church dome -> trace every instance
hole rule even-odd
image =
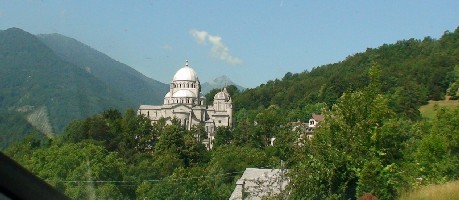
[[[192,81],[194,82],[199,81],[196,72],[188,65],[188,61],[186,61],[186,63],[184,67],[177,71],[173,78],[173,81]]]
[[[214,100],[224,100],[226,101],[230,99],[229,93],[227,91],[225,87],[223,90],[219,92],[214,96]]]
[[[189,97],[196,98],[196,95],[192,92],[188,90],[182,89],[184,90],[180,90],[174,93],[172,97],[178,98],[185,97]]]
[[[171,93],[169,91],[165,96],[165,98],[171,97]]]

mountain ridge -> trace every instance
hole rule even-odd
[[[163,94],[167,93],[169,87],[168,85],[147,77],[129,66],[113,59],[108,56],[77,40],[57,33],[51,34],[40,34],[36,36],[56,53],[60,58],[81,68],[92,74],[97,78],[101,80],[111,87],[116,88],[122,93],[130,97],[134,103],[131,107],[136,107],[141,104],[150,103],[155,104],[162,103],[163,99]]]
[[[64,128],[70,121],[83,118],[110,108],[124,110],[133,104],[127,96],[112,88],[83,69],[63,60],[35,36],[19,28],[12,28],[0,31],[0,79],[2,83],[0,87],[0,114],[6,116],[0,123],[4,129],[0,130],[0,138],[13,138],[6,140],[1,140],[0,148],[4,147],[15,140],[20,139],[32,131],[42,131],[46,135],[51,135],[62,132]],[[13,125],[14,120],[19,122]]]

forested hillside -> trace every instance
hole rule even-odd
[[[234,98],[238,109],[255,109],[261,106],[277,105],[286,109],[302,108],[310,103],[325,102],[329,107],[346,91],[353,91],[365,87],[370,82],[367,76],[370,66],[377,64],[381,70],[382,91],[391,98],[391,104],[398,113],[402,113],[413,119],[419,117],[417,110],[420,105],[427,103],[427,100],[436,100],[443,99],[450,83],[455,81],[454,67],[459,64],[459,28],[453,32],[446,32],[439,40],[426,37],[422,40],[412,39],[402,40],[392,44],[386,44],[374,49],[368,49],[364,52],[349,56],[343,61],[318,67],[311,70],[296,74],[288,72],[281,80],[270,81],[256,88],[248,90]]]
[[[168,85],[149,78],[130,67],[114,60],[102,53],[95,50],[90,47],[75,40],[58,34],[45,34],[35,36],[17,28],[12,28],[1,32],[0,37],[1,44],[0,65],[0,76],[4,84],[0,85],[0,111],[3,117],[0,124],[4,128],[0,130],[0,148],[4,148],[10,143],[21,139],[25,135],[35,131],[50,136],[61,133],[66,125],[74,119],[80,119],[109,108],[124,110],[128,108],[136,108],[141,104],[154,103],[161,103],[163,96],[167,91]]]
[[[71,197],[77,199],[95,198],[102,199],[160,199],[164,198],[179,199],[228,199],[235,186],[235,182],[247,167],[270,168],[289,168],[292,182],[278,198],[305,199],[354,199],[366,193],[371,193],[382,199],[394,199],[402,192],[419,186],[445,182],[459,178],[457,170],[459,151],[458,123],[459,109],[449,110],[439,110],[433,121],[411,121],[399,116],[391,109],[387,98],[379,91],[377,81],[364,89],[346,94],[339,98],[330,111],[325,111],[326,120],[316,132],[313,140],[302,140],[302,145],[297,145],[300,134],[285,122],[278,107],[272,106],[256,115],[257,124],[242,119],[234,129],[222,128],[217,129],[214,148],[209,151],[194,137],[204,133],[201,128],[195,127],[190,131],[185,130],[177,122],[170,125],[159,123],[152,125],[148,119],[137,115],[133,109],[122,115],[115,110],[109,110],[86,119],[72,122],[66,129],[64,135],[51,140],[30,136],[20,143],[10,146],[5,152],[34,173]],[[269,145],[270,137],[277,137],[274,146]]]
[[[58,56],[64,60],[85,70],[112,88],[118,89],[122,94],[130,98],[132,103],[129,107],[136,108],[142,104],[161,104],[163,101],[164,94],[168,93],[169,85],[160,82],[147,77],[134,69],[124,64],[114,60],[106,55],[74,39],[58,34],[42,34],[37,36],[40,40],[55,52]]]
[[[9,142],[21,138],[32,130],[31,125],[35,125],[36,119],[42,120],[36,124],[35,129],[45,134],[60,133],[67,124],[73,120],[83,118],[109,108],[125,109],[132,104],[128,98],[118,91],[114,90],[84,70],[60,59],[54,52],[33,35],[17,28],[0,31],[0,79],[2,83],[0,87],[0,111],[4,119],[0,123],[4,129],[0,130],[1,137],[8,140],[1,140],[1,148]],[[21,120],[13,120],[19,118],[23,116]],[[33,116],[42,116],[37,118]],[[10,123],[14,121],[14,125]]]
[[[284,192],[270,198],[279,199],[355,199],[369,192],[381,199],[397,199],[399,195],[423,185],[442,183],[459,179],[459,108],[448,109],[438,108],[432,119],[422,119],[417,108],[427,101],[444,98],[446,93],[457,95],[457,74],[459,62],[459,29],[453,32],[446,32],[440,39],[404,40],[350,56],[342,62],[318,67],[308,72],[296,74],[287,73],[282,80],[274,80],[253,89],[240,92],[236,86],[229,86],[228,91],[233,98],[237,111],[233,114],[235,122],[232,128],[220,127],[216,130],[213,150],[208,151],[198,139],[205,137],[203,127],[194,126],[189,132],[183,128],[177,120],[168,125],[163,121],[153,124],[143,116],[138,116],[133,109],[122,113],[113,109],[98,113],[88,118],[74,121],[65,128],[64,134],[53,139],[42,139],[32,135],[4,151],[34,173],[72,198],[121,199],[228,199],[244,169],[248,167],[269,168],[288,168],[291,182]],[[296,129],[292,122],[306,121],[313,113],[322,113],[326,118],[315,131],[311,140],[305,138],[301,129]],[[207,94],[212,96],[218,89]],[[275,138],[274,145],[269,144]]]

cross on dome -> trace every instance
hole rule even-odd
[[[188,60],[186,60],[186,62],[185,66],[188,67],[189,67]]]

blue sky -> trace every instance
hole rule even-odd
[[[412,38],[421,39],[427,36],[438,38],[447,30],[454,31],[459,25],[459,1],[425,1],[421,0],[403,1],[311,1],[307,0],[247,1],[130,1],[104,0],[96,1],[74,0],[34,0],[20,1],[0,0],[0,29],[4,30],[11,27],[17,27],[34,34],[49,33],[59,33],[76,39],[136,69],[147,76],[168,84],[177,70],[188,60],[203,82],[225,74],[238,84],[247,87],[255,87],[269,80],[283,77],[286,72],[301,72],[322,65],[340,61],[353,54],[365,51],[366,48],[375,48],[385,43],[393,43],[399,40]]]

